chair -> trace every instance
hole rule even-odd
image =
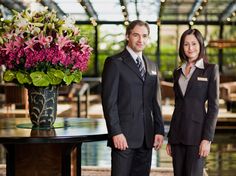
[[[228,82],[220,84],[220,98],[221,98],[225,101],[227,108],[228,111],[233,110],[231,111],[236,111],[236,82]]]
[[[28,109],[28,98],[27,89],[25,88],[12,83],[5,83],[4,85],[3,83],[5,95],[5,104],[7,107],[7,111],[8,111],[12,104],[18,105],[22,105],[25,106],[25,109]]]
[[[173,100],[174,98],[173,84],[172,82],[162,81],[161,82],[161,92],[162,100],[166,102],[164,103],[167,104],[169,103],[168,100]]]

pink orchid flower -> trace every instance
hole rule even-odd
[[[72,42],[69,38],[68,40],[68,37],[65,37],[61,35],[56,37],[58,37],[58,39],[57,44],[59,48],[60,51],[64,46],[69,46],[67,45],[72,44]]]
[[[18,48],[19,48],[24,45],[24,39],[20,37],[16,37],[14,42],[14,46]]]
[[[8,43],[3,44],[6,45],[4,46],[6,47],[1,49],[6,51],[6,54],[8,54],[12,52],[13,50],[14,52],[14,43],[15,42],[11,41]]]
[[[6,39],[10,40],[15,37],[15,33],[12,31],[9,33],[4,34],[4,38],[8,38]]]
[[[25,44],[28,46],[23,49],[28,49],[28,48],[32,50],[33,52],[34,50],[34,48],[33,48],[36,42],[35,41],[35,37],[25,42]]]
[[[37,42],[44,46],[49,47],[50,46],[50,42],[52,42],[53,38],[52,36],[48,36],[46,37],[42,34],[44,33],[40,33],[38,37],[37,38],[39,39],[34,41]]]

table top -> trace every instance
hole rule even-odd
[[[54,124],[54,128],[48,129],[35,129],[31,127],[31,122],[29,118],[4,118],[0,119],[0,143],[3,144],[30,143],[75,143],[95,141],[106,140],[107,138],[107,131],[105,121],[104,119],[77,118],[59,118],[59,116]]]

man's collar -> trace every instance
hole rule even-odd
[[[135,59],[139,56],[141,59],[142,57],[142,52],[137,53],[135,52],[127,45],[126,48],[133,58]]]

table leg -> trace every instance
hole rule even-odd
[[[6,176],[14,176],[15,174],[14,160],[15,152],[14,154],[14,149],[12,145],[5,145],[6,153],[6,164],[7,162],[6,167]]]
[[[63,154],[62,155],[62,176],[71,176],[71,153],[73,148],[75,147],[74,144],[67,145],[67,148],[65,149]]]
[[[77,160],[76,158],[77,162],[77,176],[81,176],[81,149],[82,143],[78,143],[80,144],[77,144]]]

